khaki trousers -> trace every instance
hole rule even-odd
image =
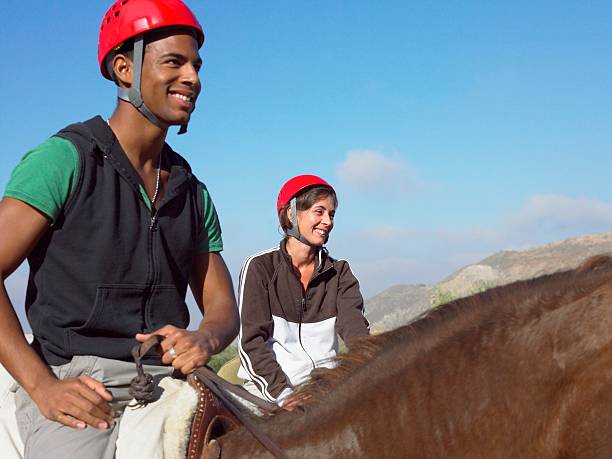
[[[103,383],[113,397],[111,404],[116,417],[114,425],[105,431],[90,427],[80,430],[71,428],[45,418],[27,393],[18,386],[16,391],[16,415],[20,434],[25,446],[25,459],[51,459],[79,458],[88,459],[113,459],[115,455],[115,445],[119,429],[119,423],[124,409],[131,399],[128,390],[130,382],[137,374],[135,364],[92,356],[75,356],[69,363],[51,368],[59,379],[74,378],[83,375],[87,375]],[[145,365],[144,369],[158,380],[173,373],[173,367]]]

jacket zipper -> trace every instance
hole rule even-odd
[[[302,295],[298,326],[298,340],[300,344],[300,346],[311,362],[313,370],[314,369],[316,368],[315,362],[307,351],[306,351],[302,342],[302,337],[301,332],[303,313],[304,313],[306,309],[304,296]]]
[[[328,267],[327,269],[317,274],[309,280],[305,291],[302,291],[301,305],[299,313],[298,332],[298,339],[300,346],[311,362],[313,369],[317,368],[316,367],[315,363],[310,355],[305,349],[302,342],[302,338],[301,331],[303,315],[306,310],[306,301],[304,296],[311,282],[330,268]],[[300,290],[302,290],[302,286],[301,282],[294,273],[296,279],[300,285]]]

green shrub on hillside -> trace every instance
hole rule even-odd
[[[438,287],[435,287],[431,296],[431,304],[434,308],[444,304],[446,304],[458,298],[454,293],[449,290],[443,290]]]
[[[238,351],[236,346],[231,345],[219,353],[212,356],[209,362],[208,361],[208,366],[216,372],[220,369],[223,364],[230,360],[238,355]]]
[[[463,295],[458,295],[451,291],[447,290],[443,290],[438,287],[434,288],[431,298],[431,304],[434,308],[444,304],[446,304],[459,298],[474,295],[485,291],[496,286],[494,283],[485,281],[479,281],[471,288],[467,294]]]

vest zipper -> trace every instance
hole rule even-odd
[[[149,332],[153,331],[149,322],[150,310],[151,305],[150,304],[153,293],[153,288],[156,282],[157,274],[157,268],[154,250],[154,238],[158,228],[158,211],[152,204],[152,209],[150,219],[148,235],[148,251],[149,273],[146,290],[146,300],[144,304],[143,316],[143,320],[146,327],[145,332]]]
[[[149,228],[150,232],[155,232],[157,229],[157,212],[153,211],[150,219],[150,223]]]

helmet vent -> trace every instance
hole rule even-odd
[[[121,4],[122,6],[126,4],[126,2],[127,4],[129,0],[124,0]]]
[[[115,17],[118,17],[120,13],[120,11],[116,11],[114,14]]]

